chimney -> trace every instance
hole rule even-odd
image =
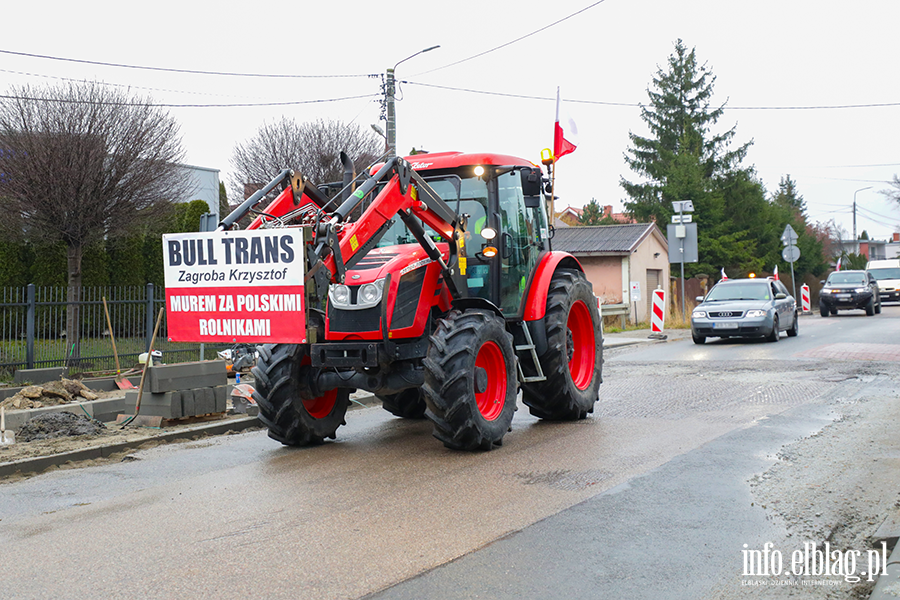
[[[612,213],[612,206],[610,205],[607,205],[603,206],[603,216],[606,217],[610,217]]]
[[[896,243],[900,242],[900,232],[894,232],[893,235],[893,242]]]

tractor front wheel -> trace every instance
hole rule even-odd
[[[548,348],[539,358],[546,381],[523,384],[523,401],[530,409],[531,414],[545,420],[581,420],[594,409],[602,379],[602,337],[596,300],[590,284],[582,272],[573,270],[559,270],[553,275],[547,297],[545,322]]]
[[[504,319],[489,310],[471,309],[463,312],[454,310],[440,322],[430,341],[428,352],[424,361],[425,375],[423,390],[427,407],[426,416],[434,422],[433,435],[449,448],[460,450],[489,450],[502,444],[502,438],[509,430],[516,407],[517,384],[515,356],[512,337],[506,330]]]
[[[259,356],[257,366],[253,367],[252,372],[256,380],[256,389],[253,395],[259,407],[261,420],[268,428],[269,436],[285,445],[302,446],[322,443],[326,437],[334,439],[337,428],[345,423],[344,418],[349,405],[349,389],[333,389],[313,398],[304,384],[317,373],[311,367],[306,345],[276,344],[258,347]]]

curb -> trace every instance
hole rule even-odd
[[[869,598],[871,600],[883,600],[896,599],[900,594],[900,543],[896,543],[884,569],[886,573],[879,577],[874,588]]]
[[[209,436],[222,435],[230,431],[243,431],[248,429],[264,427],[256,416],[229,420],[223,423],[212,423],[184,429],[179,431],[150,436],[129,442],[123,442],[82,449],[59,454],[22,459],[0,464],[0,478],[18,474],[30,474],[43,471],[52,466],[56,466],[88,460],[108,457],[115,454],[137,449],[142,445],[149,442],[171,442],[191,439],[197,436]]]
[[[22,475],[39,473],[51,467],[84,461],[110,457],[115,454],[136,450],[148,442],[161,442],[166,443],[189,440],[199,436],[207,437],[265,427],[256,415],[220,422],[216,422],[189,427],[181,430],[149,436],[141,439],[80,449],[64,453],[21,459],[0,464],[0,479],[18,474]],[[380,400],[371,394],[352,400],[348,410],[358,410],[380,404]]]

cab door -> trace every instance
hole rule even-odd
[[[541,208],[527,207],[522,187],[522,176],[520,170],[512,170],[496,178],[499,222],[499,305],[504,315],[509,316],[518,315],[528,284],[545,248],[543,214]]]

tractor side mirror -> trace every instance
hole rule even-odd
[[[540,196],[542,189],[542,173],[540,168],[534,167],[532,168],[524,168],[520,171],[523,194],[526,198],[526,199],[531,196]]]

